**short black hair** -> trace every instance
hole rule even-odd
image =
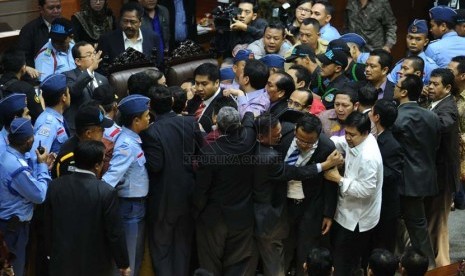
[[[329,250],[323,247],[315,247],[311,248],[307,255],[306,260],[307,271],[307,275],[316,276],[330,276],[332,273],[333,260]]]
[[[296,91],[303,92],[307,94],[307,100],[305,102],[305,107],[310,106],[313,102],[313,95],[311,90],[309,89],[304,88],[300,88],[295,90]]]
[[[158,85],[158,81],[164,76],[163,72],[157,69],[148,69],[144,71],[142,71],[150,77],[152,78],[156,85],[157,83]]]
[[[454,22],[450,22],[442,20],[437,20],[431,19],[431,21],[434,21],[436,25],[440,26],[440,25],[444,23],[449,30],[454,29],[456,24]]]
[[[304,25],[312,25],[316,32],[319,32],[321,27],[318,21],[319,20],[317,20],[313,18],[307,18],[303,20],[301,26]]]
[[[26,63],[26,59],[24,51],[20,51],[12,48],[10,49],[9,49],[3,53],[2,61],[3,69],[7,72],[18,73]]]
[[[423,83],[422,78],[414,74],[406,74],[405,76],[404,74],[404,79],[401,83],[401,89],[403,89],[407,90],[407,96],[410,101],[417,101],[421,94],[423,87]]]
[[[440,77],[442,85],[444,86],[451,85],[453,89],[454,87],[455,81],[455,77],[450,69],[446,68],[436,68],[431,72],[430,77]]]
[[[377,100],[373,107],[373,114],[381,116],[380,117],[380,124],[385,128],[389,128],[393,125],[396,120],[398,113],[397,107],[396,106],[394,102],[386,99],[379,99],[381,100]]]
[[[373,85],[369,84],[360,87],[358,91],[358,99],[359,103],[363,106],[367,106],[372,107],[375,103],[378,98],[378,94],[376,93],[376,89]]]
[[[181,114],[184,109],[186,105],[187,99],[187,93],[181,87],[177,86],[170,86],[168,88],[172,95],[173,100],[172,109],[175,113],[180,114]]]
[[[200,65],[195,69],[193,73],[194,79],[196,78],[194,77],[198,75],[203,76],[207,76],[209,81],[213,81],[214,82],[218,80],[219,82],[220,78],[220,71],[217,65],[210,63],[207,62]]]
[[[285,38],[285,32],[286,26],[285,28],[284,24],[279,21],[276,20],[270,21],[266,28],[264,33],[265,35],[266,29],[274,29],[281,30],[283,38],[284,36]]]
[[[267,65],[266,65],[261,61],[252,59],[248,59],[250,60],[247,60],[245,65],[243,75],[249,77],[249,81],[251,86],[255,89],[263,89],[266,85],[270,73],[269,72]]]
[[[326,0],[318,0],[314,2],[313,5],[318,4],[324,5],[326,13],[332,16],[334,14],[335,10],[334,6],[328,1]]]
[[[154,81],[149,75],[144,72],[139,72],[134,74],[129,77],[127,82],[128,92],[129,95],[135,94],[139,94],[144,96],[148,96],[150,88],[155,85]]]
[[[461,74],[465,73],[465,56],[455,56],[457,57],[453,57],[451,61],[454,62],[458,63],[457,68],[458,73]]]
[[[52,93],[42,93],[42,96],[44,100],[45,106],[49,107],[53,107],[57,105],[58,105],[61,100],[61,97],[65,94],[68,89],[68,87],[64,87],[66,88],[58,94]]]
[[[258,12],[258,8],[259,8],[257,4],[257,1],[253,0],[240,0],[238,4],[238,6],[242,3],[248,3],[253,5],[253,12],[256,13]]]
[[[296,71],[296,75],[297,81],[298,82],[304,81],[304,88],[308,88],[311,82],[311,75],[307,69],[302,65],[298,64],[294,64],[288,68]]]
[[[357,84],[348,82],[344,84],[341,89],[340,89],[334,93],[334,100],[335,100],[337,95],[342,94],[340,95],[345,95],[349,96],[350,100],[353,104],[357,103],[359,101],[358,94],[358,93],[356,89]]]
[[[118,113],[121,114],[120,119],[120,124],[125,127],[130,128],[135,118],[141,118],[145,111],[142,112],[134,114],[129,114],[131,115],[120,113],[122,112]]]
[[[87,140],[85,141],[80,141],[74,150],[74,156],[75,166],[80,169],[88,170],[92,170],[96,164],[99,164],[103,162],[105,151],[105,146],[102,141]]]
[[[413,55],[407,57],[403,60],[409,60],[412,62],[412,66],[415,71],[420,71],[423,75],[425,65],[424,61],[421,57]]]
[[[344,123],[345,127],[355,127],[362,135],[365,134],[369,134],[371,130],[371,122],[367,114],[364,114],[360,112],[356,111],[355,111],[350,114],[349,114]]]
[[[4,127],[8,130],[10,126],[12,121],[16,118],[18,118],[22,117],[24,112],[24,108],[20,108],[22,109],[17,110],[12,113],[8,114],[3,114],[2,118],[1,116],[0,118],[0,122],[2,122]]]
[[[378,248],[373,250],[369,258],[368,263],[369,267],[372,271],[375,276],[394,276],[396,271],[398,267],[398,260],[389,250],[383,249]]]
[[[408,247],[404,252],[400,260],[401,267],[403,267],[406,272],[407,276],[423,276],[427,272],[429,264],[428,258],[419,250],[413,247]]]
[[[314,115],[309,113],[305,113],[304,115],[297,120],[295,129],[297,130],[297,129],[301,128],[304,132],[309,133],[315,132],[319,135],[321,132],[322,128],[322,124],[320,120],[317,116]]]
[[[265,112],[255,119],[255,123],[254,121],[256,131],[258,135],[267,135],[269,134],[271,129],[275,127],[276,127],[279,122],[278,118],[272,115],[268,112]]]
[[[80,41],[76,43],[75,44],[72,49],[72,53],[73,59],[80,58],[81,58],[81,56],[79,48],[88,45],[93,45],[85,41]]]
[[[213,102],[213,114],[217,115],[220,109],[226,106],[232,107],[237,110],[238,108],[236,101],[231,97],[220,97],[214,101]]]
[[[172,94],[168,88],[164,86],[154,86],[150,89],[149,94],[151,110],[156,114],[164,114],[171,111],[173,102],[172,98]]]
[[[292,93],[295,89],[295,84],[293,79],[288,73],[284,72],[280,72],[278,73],[274,73],[280,76],[279,80],[276,83],[278,90],[284,90],[285,92],[284,98],[287,99],[289,98]]]
[[[377,56],[379,59],[379,64],[380,64],[382,69],[386,67],[388,68],[388,71],[390,71],[392,66],[393,60],[392,56],[390,53],[383,49],[375,49],[370,52],[370,56]]]
[[[134,1],[130,1],[124,4],[123,5],[120,10],[120,18],[122,18],[124,13],[127,12],[137,11],[137,17],[141,20],[144,13],[144,9],[138,2]]]

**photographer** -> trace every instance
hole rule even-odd
[[[236,18],[232,18],[229,35],[223,35],[223,32],[218,31],[216,39],[216,47],[220,53],[224,50],[223,57],[231,57],[236,47],[240,45],[238,48],[246,48],[248,44],[263,37],[265,27],[267,26],[266,20],[257,17],[258,6],[254,5],[254,1],[250,0],[240,0]]]

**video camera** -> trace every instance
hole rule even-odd
[[[284,26],[288,27],[289,24],[293,24],[290,22],[289,21],[290,19],[294,17],[292,16],[294,15],[290,14],[291,10],[290,8],[291,6],[290,4],[286,2],[279,7],[273,9],[272,12],[272,16],[271,16],[273,20],[277,20],[281,21]]]
[[[233,19],[236,18],[239,12],[239,8],[235,6],[234,2],[230,4],[228,0],[218,0],[219,5],[212,11],[213,18],[216,31],[222,33],[226,31],[230,31],[230,26],[233,22]]]

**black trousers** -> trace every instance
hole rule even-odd
[[[365,232],[359,232],[359,228],[358,224],[353,232],[343,227],[335,221],[333,221],[331,232],[331,241],[333,258],[334,274],[332,275],[341,276],[348,276],[352,275],[361,268],[361,257],[365,255],[372,235],[373,229]]]
[[[214,275],[234,276],[245,275],[249,269],[250,271],[249,262],[253,254],[254,245],[253,234],[253,226],[242,229],[230,229],[221,218],[213,224],[215,225],[207,224],[199,217],[196,224],[196,229],[197,245],[200,267],[207,270]]]
[[[164,276],[165,275],[188,275],[190,270],[190,264],[192,245],[192,240],[194,231],[193,224],[193,220],[189,214],[177,217],[176,219],[164,219],[160,221],[153,222],[149,222],[148,234],[149,236],[149,246],[152,262],[156,275]]]

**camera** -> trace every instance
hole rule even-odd
[[[286,2],[279,7],[273,9],[272,12],[272,19],[281,21],[284,26],[288,27],[290,23],[289,20],[293,18],[293,15],[289,13],[291,13],[291,8],[290,10],[291,5],[290,4]]]
[[[239,8],[234,5],[234,3],[227,4],[230,1],[220,0],[217,2],[220,3],[212,12],[215,27],[216,31],[222,33],[226,31],[230,31],[230,26],[233,22],[233,19],[236,18],[239,12]]]

